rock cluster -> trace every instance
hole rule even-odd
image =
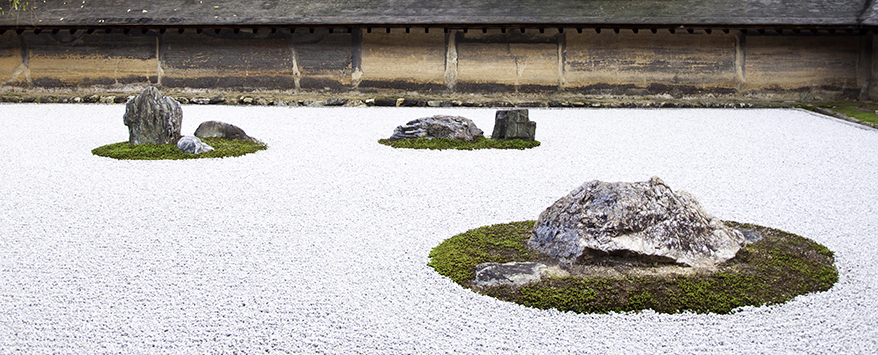
[[[126,104],[126,111],[124,117],[124,124],[129,128],[129,142],[135,145],[144,143],[163,144],[175,144],[180,136],[182,116],[181,104],[172,98],[164,96],[154,87],[149,87],[139,95],[128,100]]]
[[[398,126],[394,131],[390,139],[442,138],[446,138],[469,141],[473,141],[476,137],[483,137],[483,131],[477,127],[470,119],[458,116],[436,115],[436,116],[421,118],[411,121],[402,126]]]
[[[732,258],[746,241],[742,231],[726,226],[723,222],[704,211],[693,196],[684,192],[673,192],[660,178],[654,177],[648,181],[631,183],[622,182],[612,183],[597,181],[588,182],[557,201],[540,215],[535,225],[528,243],[533,248],[569,265],[596,252],[616,255],[653,258],[659,261],[667,261],[698,267],[710,267]]]
[[[529,113],[527,109],[519,109],[515,110],[500,110],[496,112],[494,128],[490,139],[498,140],[501,139],[519,139],[531,141],[535,140],[535,136],[536,122],[529,121]]]

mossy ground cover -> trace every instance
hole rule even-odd
[[[540,145],[540,141],[527,141],[518,139],[506,140],[494,140],[482,137],[478,137],[471,142],[460,140],[442,138],[394,139],[380,139],[378,143],[397,148],[423,149],[440,150],[449,149],[464,150],[489,149],[517,149],[521,150],[536,147]]]
[[[817,106],[825,108],[868,123],[878,124],[878,113],[875,112],[878,110],[878,103],[860,102],[838,102],[834,103],[829,103],[817,105]]]
[[[755,306],[784,303],[798,295],[829,290],[839,278],[832,252],[823,246],[800,236],[761,226],[728,222],[731,226],[750,229],[762,233],[763,239],[742,248],[734,258],[722,264],[716,272],[683,276],[679,275],[634,277],[552,277],[520,287],[501,286],[493,287],[477,287],[473,285],[475,265],[487,262],[544,262],[550,259],[545,255],[532,250],[526,245],[534,220],[481,227],[449,238],[431,251],[429,265],[462,286],[499,299],[541,309],[551,308],[582,313],[628,312],[649,309],[664,313],[691,311],[701,313],[711,312],[725,314],[744,306]]]
[[[91,151],[95,155],[124,160],[173,160],[235,157],[267,149],[267,144],[258,141],[226,139],[213,137],[214,138],[201,138],[201,140],[214,148],[215,150],[199,154],[190,154],[182,152],[174,144],[162,145],[145,143],[137,145],[133,145],[128,142],[115,143],[99,147]]]

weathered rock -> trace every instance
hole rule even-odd
[[[575,263],[579,257],[587,258],[595,252],[626,256],[645,257],[655,260],[666,260],[691,266],[709,267],[733,258],[746,241],[742,233],[705,212],[693,196],[685,192],[674,192],[656,176],[648,181],[631,183],[611,183],[596,181],[587,182],[556,202],[541,214],[535,225],[528,243],[534,249],[547,254],[567,265]]]
[[[347,107],[364,107],[368,106],[364,101],[360,100],[349,100],[342,106]]]
[[[463,117],[457,116],[436,115],[436,116],[421,118],[411,121],[402,126],[398,126],[394,131],[390,139],[440,138],[445,138],[472,141],[478,137],[483,137],[483,131],[476,127],[472,120]]]
[[[185,153],[194,154],[199,154],[205,152],[214,150],[214,148],[207,144],[203,142],[198,138],[194,136],[184,136],[179,139],[177,143],[177,148]]]
[[[234,125],[217,121],[205,121],[198,126],[194,134],[196,137],[203,138],[216,137],[228,139],[249,140],[254,140],[246,134],[242,129]]]
[[[278,106],[299,106],[299,105],[298,101],[294,100],[284,99],[278,99],[274,101],[273,100],[273,105]]]
[[[180,136],[182,113],[181,104],[172,98],[163,96],[155,87],[149,87],[139,95],[132,98],[126,104],[126,112],[124,116],[124,124],[129,128],[129,142],[136,145],[144,143],[163,144],[175,144]]]
[[[546,265],[540,263],[526,262],[512,262],[503,264],[495,263],[485,263],[477,265],[475,269],[475,273],[474,284],[485,287],[497,286],[501,285],[520,286],[529,283],[539,281],[542,276],[542,271],[546,269]]]
[[[502,139],[519,139],[533,141],[535,137],[536,122],[529,121],[529,114],[527,109],[519,109],[517,110],[500,110],[496,112],[495,119],[495,123],[491,138],[495,140]]]
[[[325,99],[324,105],[327,106],[342,106],[346,104],[348,100],[345,98],[330,98],[326,100]]]
[[[394,107],[399,106],[400,102],[401,99],[375,99],[373,102],[375,106],[385,106]]]

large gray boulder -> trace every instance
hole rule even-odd
[[[194,154],[198,154],[214,150],[213,147],[203,142],[199,138],[192,136],[184,136],[178,140],[177,145],[178,149],[185,153]]]
[[[163,144],[175,144],[180,136],[182,117],[181,104],[172,98],[163,96],[155,87],[149,87],[140,94],[128,100],[126,104],[126,111],[124,117],[124,124],[129,128],[129,143],[136,145],[144,143]]]
[[[472,141],[478,137],[484,137],[482,130],[477,127],[470,119],[458,116],[436,115],[435,116],[416,119],[409,122],[402,126],[398,126],[394,131],[390,139],[442,138],[457,139],[457,140]]]
[[[656,176],[648,181],[631,183],[592,181],[584,184],[556,202],[539,216],[528,242],[529,246],[568,265],[576,262],[579,257],[587,258],[595,252],[626,256],[642,256],[658,260],[665,260],[696,267],[710,267],[732,258],[746,242],[742,232],[727,226],[720,220],[705,212],[693,196],[683,191],[675,192]]]
[[[247,140],[254,140],[246,134],[242,129],[234,125],[217,121],[205,121],[199,125],[194,133],[195,137],[204,138],[216,137],[228,139]]]
[[[496,140],[503,139],[507,140],[516,139],[531,141],[535,140],[535,136],[536,122],[529,121],[529,111],[526,109],[518,109],[514,110],[498,110],[495,115],[495,121],[494,128],[492,132],[491,139]]]

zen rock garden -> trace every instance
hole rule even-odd
[[[215,121],[206,121],[200,124],[193,135],[181,136],[181,126],[183,113],[181,104],[173,98],[164,96],[154,87],[149,87],[140,94],[128,100],[123,122],[129,130],[128,146],[108,145],[91,151],[95,154],[121,159],[180,159],[167,151],[159,151],[156,156],[151,156],[147,153],[139,154],[136,147],[145,144],[164,146],[175,146],[180,152],[196,156],[208,152],[214,151],[215,147],[201,140],[208,139],[224,145],[222,151],[209,157],[237,156],[265,149],[265,144],[247,135],[241,128],[231,124]],[[241,143],[224,143],[229,141],[236,141]]]
[[[475,125],[472,120],[459,116],[435,115],[435,116],[416,119],[394,129],[391,139],[410,139],[425,138],[429,139],[440,138],[462,140],[470,142],[479,137],[484,137],[484,132]],[[519,139],[531,141],[535,139],[536,122],[529,121],[527,109],[519,110],[501,110],[496,112],[495,124],[491,139],[497,140],[508,139]]]
[[[505,149],[524,149],[538,146],[539,142],[535,140],[536,123],[529,120],[527,109],[518,110],[501,110],[496,112],[494,129],[490,139],[486,139],[482,130],[478,128],[472,120],[461,116],[438,115],[416,119],[395,128],[390,138],[378,141],[383,144],[398,148],[435,149],[482,149],[486,148]],[[436,140],[444,143],[427,142],[424,141]]]
[[[831,251],[807,239],[770,228],[722,221],[706,211],[690,193],[673,190],[657,176],[643,182],[619,182],[589,181],[559,199],[540,214],[536,220],[484,227],[455,236],[436,247],[431,253],[430,266],[463,286],[484,294],[534,307],[585,312],[629,311],[651,308],[661,312],[695,311],[728,313],[736,307],[784,302],[799,294],[827,290],[839,278]],[[396,128],[390,138],[378,142],[395,147],[440,149],[529,148],[540,145],[535,139],[536,123],[530,120],[528,110],[497,110],[490,140],[472,120],[461,116],[439,115],[412,120]],[[215,150],[206,140],[218,144],[225,140],[239,142],[258,142],[237,126],[215,120],[200,123],[193,136],[181,136],[182,109],[180,103],[151,87],[127,102],[124,123],[129,129],[128,145],[167,145],[188,155],[201,155]],[[395,146],[400,142],[415,142],[416,146]],[[443,142],[436,148],[429,145],[435,142]]]
[[[471,142],[478,137],[484,137],[482,130],[477,127],[470,119],[459,116],[436,115],[435,116],[416,119],[396,128],[390,138],[391,139],[443,138],[461,140]]]
[[[664,312],[694,311],[729,313],[734,307],[784,302],[801,293],[824,291],[837,281],[838,274],[833,264],[832,252],[821,245],[801,237],[769,228],[723,221],[708,213],[690,193],[673,190],[658,177],[642,182],[586,182],[547,208],[536,220],[482,227],[450,238],[432,250],[430,264],[440,273],[477,292],[534,307],[589,312],[625,311],[651,308]]]
[[[648,181],[631,183],[592,181],[584,184],[557,201],[540,215],[533,228],[528,244],[531,248],[545,254],[566,270],[583,270],[578,266],[592,259],[614,256],[624,262],[653,265],[658,264],[678,266],[682,265],[707,270],[734,257],[745,243],[760,239],[757,233],[748,230],[749,241],[742,230],[730,227],[705,211],[693,196],[683,191],[675,192],[656,176]],[[546,265],[537,263],[511,263],[505,264],[487,263],[476,267],[475,285],[520,285],[537,280],[548,273]]]

